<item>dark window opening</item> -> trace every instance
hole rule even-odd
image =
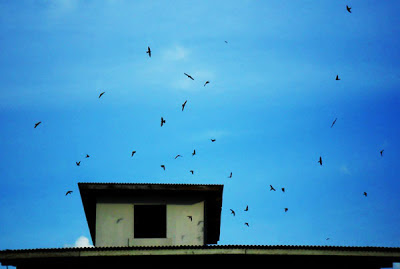
[[[134,205],[134,238],[166,238],[166,205]]]

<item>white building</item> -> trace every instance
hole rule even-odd
[[[223,185],[168,184],[131,184],[109,183],[79,183],[79,188],[93,243],[96,247],[125,246],[163,246],[216,244],[219,240],[220,224],[220,218],[222,202]]]

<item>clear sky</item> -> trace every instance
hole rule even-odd
[[[371,0],[327,1],[260,1],[256,0],[202,1],[32,1],[0,1],[0,249],[49,248],[71,246],[90,237],[78,189],[77,182],[112,182],[224,184],[220,244],[376,246],[400,247],[399,117],[400,113],[400,2]],[[146,52],[149,45],[152,51],[151,59]],[[160,127],[160,118],[165,117],[166,123]],[[236,216],[230,215],[230,209],[236,210]],[[277,190],[270,192],[270,183]],[[346,9],[346,5],[352,7],[350,14]],[[187,99],[184,112],[181,105]],[[317,162],[322,156],[323,166]],[[74,192],[65,197],[67,190]],[[177,153],[184,157],[175,159]]]

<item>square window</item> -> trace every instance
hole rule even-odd
[[[166,205],[134,205],[134,238],[166,238]]]

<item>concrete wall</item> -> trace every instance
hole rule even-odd
[[[139,202],[112,202],[108,199],[104,199],[103,201],[99,201],[96,206],[96,247],[107,246],[136,246],[154,246],[177,245],[204,245],[204,201],[197,201],[185,202],[180,204],[175,201],[166,203],[167,219],[167,238],[134,239],[134,204],[152,204],[141,201]],[[192,215],[192,221],[187,217]]]

